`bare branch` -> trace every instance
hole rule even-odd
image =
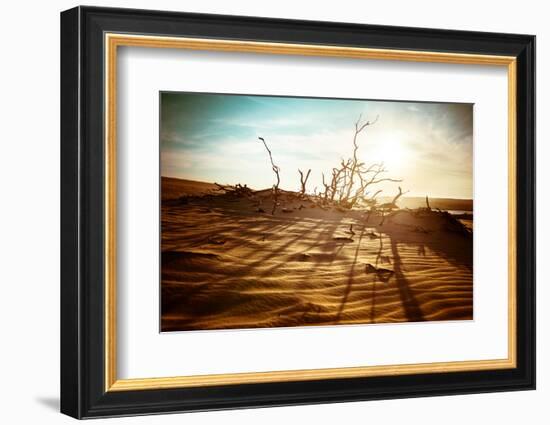
[[[379,117],[378,114],[374,121],[366,121],[365,123],[361,124],[360,123],[362,115],[361,113],[359,117],[359,118],[355,125],[356,129],[356,132],[359,133],[367,126],[375,124],[378,120]]]
[[[303,172],[299,169],[298,168],[299,175],[300,173],[301,192],[300,191],[301,196],[304,196],[306,191],[306,187],[307,181],[311,172],[311,170],[310,168],[307,172],[304,179],[304,175]]]
[[[348,203],[350,200],[351,192],[354,186],[357,169],[363,166],[362,162],[361,165],[358,160],[357,153],[359,148],[357,140],[358,136],[366,127],[371,125],[377,122],[378,115],[374,121],[368,121],[361,123],[362,114],[361,114],[355,124],[355,133],[353,139],[353,157],[351,163],[351,167],[349,175],[349,180],[346,185],[345,194],[342,199],[343,202]],[[352,200],[352,204],[356,203]]]
[[[269,155],[270,160],[272,167],[272,169],[276,177],[277,182],[276,183],[273,187],[273,202],[272,215],[274,214],[277,206],[278,196],[278,192],[280,181],[280,168],[274,164],[272,154],[266,142],[263,137],[258,137],[258,139],[262,141]]]
[[[242,185],[239,183],[234,186],[230,185],[222,185],[215,182],[214,184],[218,187],[217,188],[216,190],[226,192],[224,193],[229,194],[237,196],[249,196],[253,195],[253,192],[246,184]]]
[[[391,211],[398,208],[397,205],[397,200],[403,195],[409,192],[410,191],[403,192],[401,188],[402,187],[398,187],[399,191],[397,195],[395,196],[391,202],[380,205],[380,208],[385,209]]]
[[[399,191],[398,194],[395,196],[392,202],[392,204],[396,205],[397,200],[403,195],[409,192],[410,191],[403,192],[400,186],[398,187]]]

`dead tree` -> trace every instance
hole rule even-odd
[[[266,142],[261,136],[257,138],[262,141],[268,153],[272,167],[272,169],[276,177],[276,184],[273,185],[273,202],[272,215],[274,215],[277,205],[280,180],[280,168],[274,164],[271,152]]]
[[[350,194],[354,184],[355,173],[356,173],[359,162],[358,161],[357,154],[359,147],[357,140],[358,135],[367,127],[373,124],[378,120],[378,115],[373,122],[367,121],[361,124],[361,114],[355,124],[355,131],[353,139],[353,144],[354,148],[353,153],[353,157],[350,171],[349,180],[347,184],[345,199],[349,199]]]
[[[334,201],[335,196],[338,194],[338,202],[341,203],[344,195],[344,189],[346,186],[348,178],[348,174],[351,166],[352,160],[348,159],[346,163],[342,158],[341,163],[341,167],[338,169],[334,167],[332,173],[333,177],[331,183],[331,201]]]
[[[382,204],[378,207],[381,209],[382,213],[382,219],[380,225],[384,224],[385,218],[386,217],[385,212],[390,213],[395,209],[398,209],[397,204],[397,200],[403,195],[409,192],[408,191],[404,192],[403,192],[401,188],[402,187],[398,187],[399,191],[397,195],[395,196],[391,202]]]
[[[311,171],[311,169],[308,170],[304,179],[304,175],[303,173],[299,168],[298,171],[300,175],[301,190],[300,193],[302,197],[305,195],[306,191],[306,187],[307,181],[310,175]]]
[[[361,166],[356,172],[360,182],[359,187],[356,189],[355,194],[346,200],[350,209],[359,201],[370,205],[372,202],[381,191],[379,190],[370,198],[366,195],[370,192],[366,190],[371,186],[384,182],[401,182],[402,180],[398,179],[378,177],[383,173],[388,172],[384,167],[383,163],[378,164],[374,164],[365,169],[362,163]]]
[[[326,182],[323,173],[323,184],[325,188],[323,195],[323,201],[326,203],[336,203],[340,206],[346,208],[351,209],[356,205],[362,203],[371,206],[376,203],[375,198],[382,190],[375,191],[373,196],[369,197],[369,193],[372,193],[372,186],[384,182],[401,182],[401,180],[382,176],[388,171],[384,168],[384,163],[378,163],[368,166],[359,160],[358,152],[359,148],[358,135],[369,126],[377,122],[378,117],[373,121],[361,122],[361,114],[355,124],[355,130],[353,138],[353,156],[346,160],[342,159],[339,167],[333,168],[330,182]]]
[[[348,160],[348,163],[344,163],[343,158],[342,160],[341,168],[333,168],[331,176],[330,182],[325,181],[325,175],[326,174],[322,173],[322,183],[324,187],[324,192],[319,192],[322,197],[324,203],[333,202],[337,194],[341,196],[341,192],[342,182],[345,177],[345,171],[349,165],[351,160]]]

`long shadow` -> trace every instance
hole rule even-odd
[[[276,228],[283,228],[289,227],[301,220],[291,220],[287,217],[281,217],[260,213],[256,216],[247,215],[243,217],[236,216],[230,212],[224,211],[224,214],[232,218],[236,218],[236,222],[238,226],[246,226],[248,230],[256,232],[260,234],[268,230],[272,231]],[[272,224],[277,221],[276,225]],[[252,222],[257,220],[257,223]]]
[[[393,230],[390,226],[376,225],[376,231],[385,233],[398,243],[404,243],[418,248],[418,254],[424,256],[426,247],[456,267],[462,267],[473,271],[473,241],[472,236],[468,236],[449,231],[434,231],[427,234],[412,232],[405,233]],[[391,218],[388,218],[385,223],[390,224]]]
[[[271,258],[280,254],[299,240],[303,239],[305,235],[316,230],[322,223],[320,220],[313,228],[307,228],[300,232],[295,234],[295,236],[284,244],[280,246],[276,249],[267,253],[251,263],[245,264],[233,270],[228,276],[238,276],[244,274],[248,274],[252,275],[257,267]],[[258,277],[264,276],[272,272],[279,267],[285,264],[285,261],[281,260],[280,264],[277,265],[263,271]]]
[[[375,316],[376,302],[376,285],[379,281],[377,273],[373,273],[373,278],[371,296],[371,307],[370,322],[374,324],[376,320]],[[383,235],[384,234],[380,233],[379,238],[379,248],[376,259],[375,266],[377,268],[381,259],[383,248]]]
[[[319,221],[313,222],[315,226],[306,228],[299,232],[295,233],[293,237],[282,245],[253,262],[251,263],[242,265],[236,270],[232,270],[227,276],[233,277],[245,274],[255,276],[259,278],[270,274],[287,263],[283,259],[275,265],[267,269],[263,270],[261,274],[256,273],[255,270],[258,266],[264,263],[271,258],[279,255],[299,240],[303,240],[306,235],[316,231],[321,225],[326,224],[321,220],[317,220]],[[207,289],[207,286],[201,286],[196,288],[196,295]],[[332,226],[332,229],[327,230],[332,233],[339,223],[335,222]],[[298,219],[297,221],[292,224],[298,224]],[[323,236],[319,235],[317,240]],[[325,230],[322,234],[327,234]],[[171,298],[175,298],[173,294]],[[216,299],[211,301],[216,302]],[[162,313],[165,313],[164,308]]]
[[[417,300],[413,292],[410,288],[409,282],[402,271],[402,264],[398,249],[396,240],[390,237],[391,248],[393,257],[393,266],[395,279],[407,320],[412,322],[423,321],[425,320],[424,316]]]
[[[277,233],[287,229],[299,223],[299,220],[288,223],[288,219],[279,219],[279,224],[272,225],[270,226],[268,222],[264,224],[257,230],[253,228],[258,227],[246,222],[242,224],[242,220],[236,219],[233,224],[221,230],[222,233],[240,232],[242,226],[244,226],[248,234],[261,236],[264,235],[264,231],[270,229],[271,233],[275,232]],[[188,236],[186,242],[186,246],[191,248],[204,246],[209,237],[218,235],[218,232],[213,232],[209,229],[201,230],[204,226],[196,225],[197,230],[192,236]],[[239,239],[231,239],[231,243],[224,247],[226,253],[240,247],[248,242],[243,239],[239,241]],[[177,232],[179,226],[177,225],[167,230],[163,229],[163,233],[167,234],[170,232]],[[177,241],[167,241],[163,240],[162,245],[174,243]],[[231,214],[227,216],[231,219]]]
[[[263,237],[262,241],[270,241],[269,236],[270,237],[274,234],[279,233],[292,227],[300,223],[300,221],[296,221],[288,223],[275,225],[276,226],[270,226],[267,224],[257,229],[254,228],[255,226],[250,227],[248,223],[241,224],[246,227],[246,235],[257,237]],[[242,239],[240,244],[234,239],[232,239],[232,243],[230,247],[227,248],[225,252],[227,253],[244,245],[250,243]],[[267,229],[271,232],[266,233]],[[239,229],[239,226],[236,226],[236,229]]]
[[[317,238],[309,245],[308,249],[310,249],[316,247],[320,241],[326,238],[330,239],[330,237],[334,234],[335,230],[339,227],[342,220],[343,219],[338,219],[340,220],[335,220],[331,222],[330,227],[320,232],[319,233]]]
[[[321,264],[322,263],[328,263],[332,264],[336,258],[340,255],[341,252],[344,248],[346,244],[344,243],[343,243],[339,245],[337,249],[333,250],[329,260],[324,259],[320,256],[311,263],[316,266]],[[312,248],[316,245],[311,245],[310,249],[311,248]]]
[[[325,223],[321,220],[311,220],[314,226],[303,229],[303,231],[295,234],[292,238],[282,245],[262,256],[251,263],[244,264],[236,269],[234,269],[226,276],[233,277],[245,274],[260,277],[267,275],[286,264],[283,259],[276,265],[265,270],[262,270],[262,274],[255,274],[255,269],[260,265],[264,263],[271,258],[279,255],[299,240],[304,239],[305,235],[316,231],[318,227]],[[283,229],[287,230],[293,225],[295,225],[302,221],[300,218],[297,218],[290,223],[283,225]],[[206,286],[202,286],[197,290],[199,292],[206,290]],[[332,226],[332,229],[336,228],[339,222],[335,222]],[[279,220],[282,222],[288,220],[287,218]],[[276,231],[279,233],[281,229],[280,228]],[[322,237],[320,234],[318,238]]]
[[[268,252],[268,254],[262,257],[254,262],[247,265],[242,268],[248,269],[249,268],[254,269],[258,265],[273,257],[278,255],[284,251],[295,243],[299,240],[303,239],[305,235],[314,231],[323,223],[319,222],[312,228],[305,228],[301,233],[296,233],[294,237],[279,247],[275,250]]]
[[[264,237],[264,240],[269,240],[270,237],[303,222],[311,222],[315,224],[316,220],[310,220],[305,217],[280,217],[261,214],[256,217],[245,214],[240,214],[236,211],[228,210],[222,210],[223,214],[231,221],[232,225],[220,231],[225,232],[239,232],[243,227],[247,235],[252,236]],[[209,237],[217,235],[210,230],[196,231],[193,236],[187,238],[187,244],[190,248],[202,246]],[[163,222],[163,232],[167,233],[172,232],[177,232],[180,227],[188,228],[185,223],[167,224]],[[226,247],[226,252],[236,249],[249,242],[243,240],[240,244],[238,240],[232,239],[229,247]],[[204,228],[205,223],[200,223],[191,227],[199,229]],[[270,256],[266,256],[258,261],[264,261]],[[253,223],[254,218],[258,220],[258,223]],[[163,244],[168,243],[163,240]]]
[[[332,223],[331,227],[326,230],[320,232],[317,238],[309,245],[308,250],[316,246],[317,246],[318,242],[327,236],[327,234],[329,238],[334,232],[339,225],[340,221]],[[264,270],[258,277],[263,277],[270,274],[281,267],[287,263],[282,260],[277,264]],[[292,245],[288,243],[282,246],[276,251],[272,252],[266,259],[272,258],[291,246]],[[301,233],[300,235],[304,235],[306,233],[310,233],[319,227],[323,223],[320,220],[314,227],[306,232]],[[293,241],[296,242],[296,237]]]
[[[353,261],[348,275],[348,279],[342,300],[339,307],[338,311],[335,316],[334,323],[340,322],[344,309],[352,289],[353,284],[355,267],[357,262],[358,254],[360,249],[361,243],[365,230],[364,226],[360,234],[355,252]]]

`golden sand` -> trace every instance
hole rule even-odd
[[[162,178],[162,220],[161,265],[162,315],[162,331],[403,322],[438,320],[472,320],[473,314],[472,235],[462,224],[447,213],[421,209],[396,211],[384,219],[378,214],[369,215],[362,211],[347,211],[337,208],[323,208],[310,199],[300,199],[293,193],[282,193],[277,211],[271,216],[271,194],[263,190],[248,198],[217,193],[213,184]],[[471,219],[462,222],[471,228]]]

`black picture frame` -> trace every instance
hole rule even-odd
[[[184,13],[88,7],[77,7],[61,13],[61,412],[76,418],[81,418],[321,403],[535,389],[535,36],[526,35],[443,30]],[[105,391],[104,256],[105,201],[104,124],[104,36],[106,32],[223,39],[355,47],[514,56],[517,61],[517,286],[517,367],[512,369],[317,380],[113,392]]]

